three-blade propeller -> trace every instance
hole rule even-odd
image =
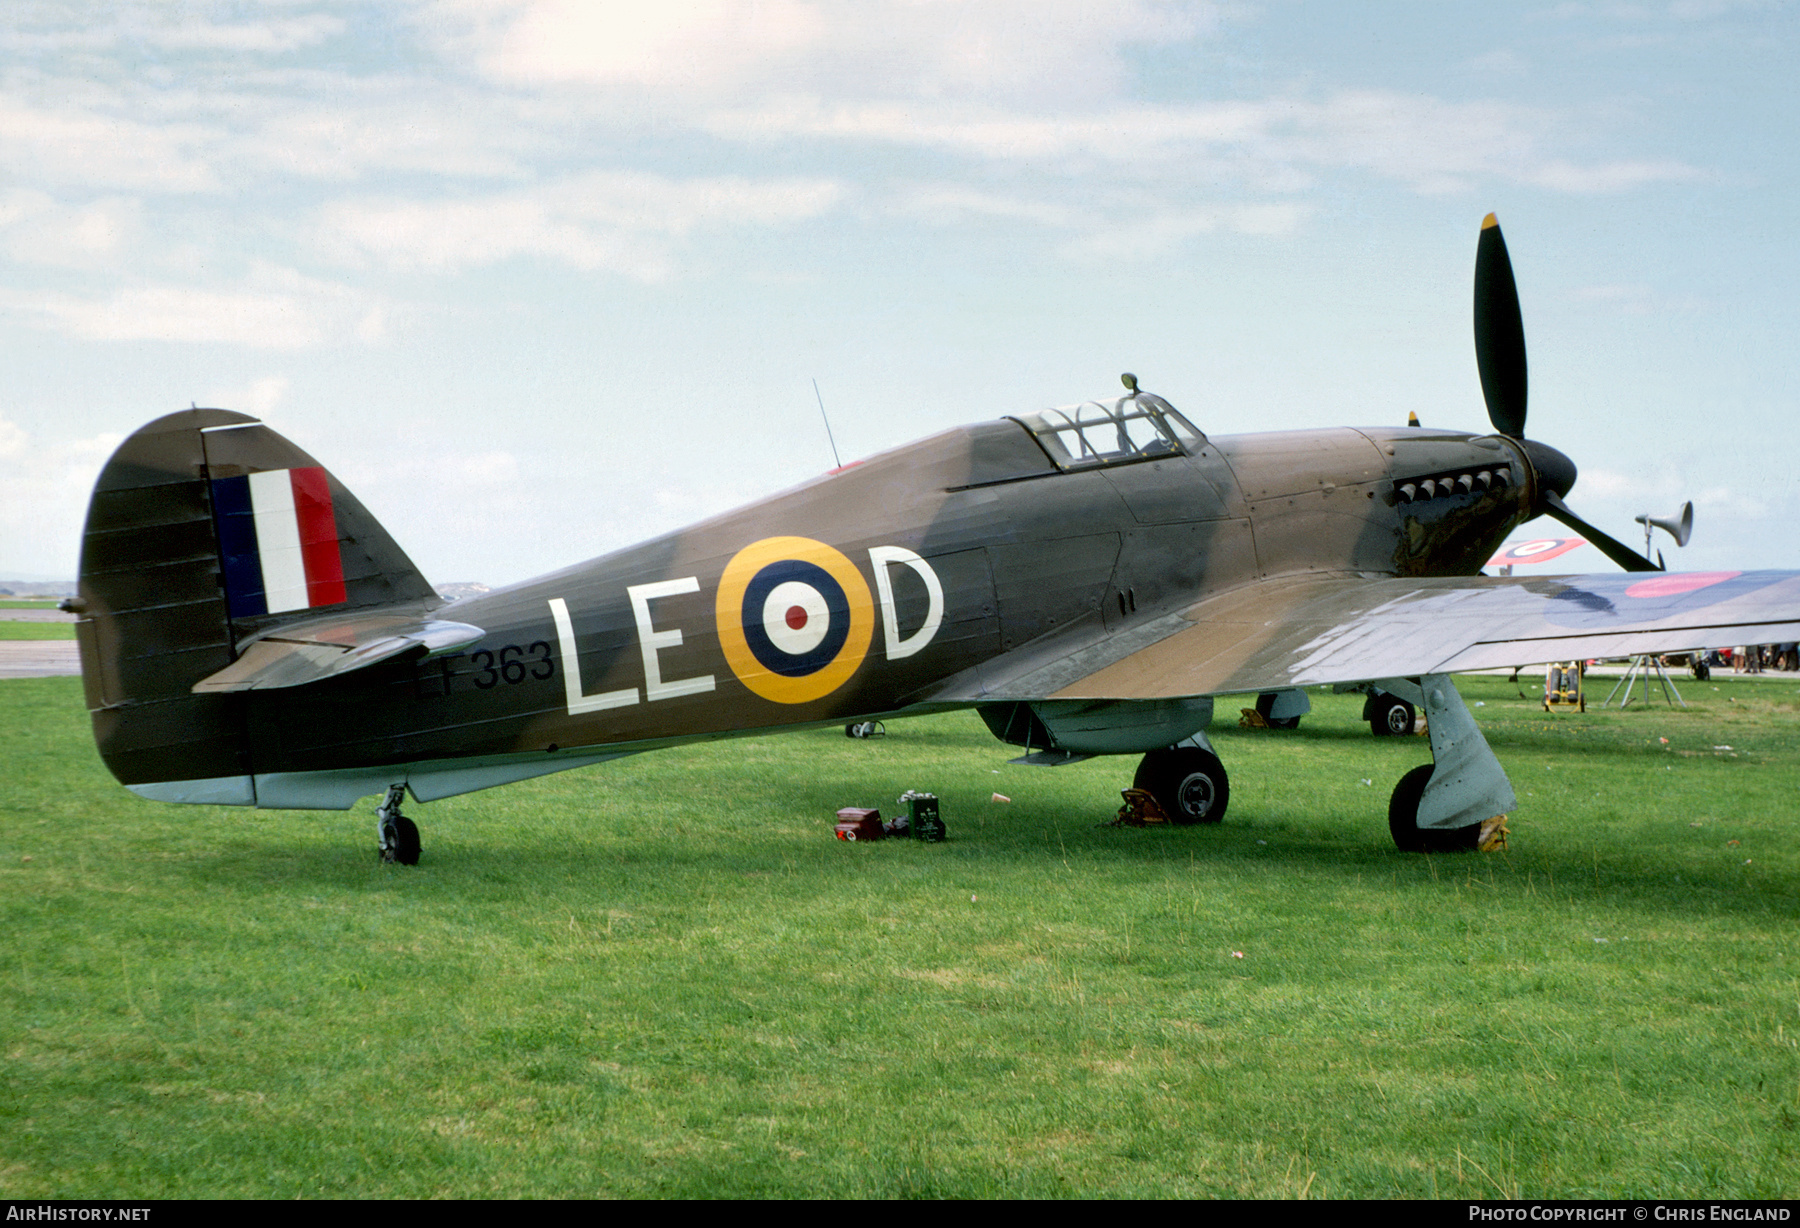
[[[1661,568],[1628,546],[1578,517],[1562,500],[1575,480],[1575,465],[1559,452],[1524,438],[1528,395],[1527,362],[1521,309],[1510,260],[1496,216],[1490,213],[1483,221],[1477,253],[1474,286],[1474,324],[1476,359],[1489,418],[1496,432],[1521,444],[1538,474],[1536,514],[1547,514],[1578,532],[1626,571],[1655,571]]]

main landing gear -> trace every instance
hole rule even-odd
[[[1401,778],[1389,801],[1389,827],[1396,846],[1406,853],[1502,848],[1506,838],[1505,817],[1518,803],[1504,772],[1447,675],[1427,675],[1418,679],[1388,679],[1379,684],[1387,696],[1424,708],[1435,763],[1414,768]]]
[[[405,797],[406,784],[390,784],[383,804],[377,809],[378,829],[378,852],[382,862],[416,866],[421,852],[420,835],[416,824],[401,813],[400,806]]]
[[[1174,746],[1149,752],[1142,758],[1134,778],[1133,787],[1150,793],[1169,820],[1176,824],[1218,823],[1224,818],[1229,802],[1229,781],[1222,762],[1199,734]]]
[[[1382,692],[1376,692],[1365,702],[1364,717],[1370,722],[1372,733],[1376,736],[1411,736],[1415,730],[1415,706],[1401,698]]]

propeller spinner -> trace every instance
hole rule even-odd
[[[1525,339],[1517,289],[1508,252],[1495,214],[1489,213],[1482,223],[1477,253],[1474,286],[1474,339],[1479,375],[1490,421],[1497,432],[1520,445],[1537,475],[1537,515],[1547,514],[1578,532],[1626,571],[1659,571],[1658,566],[1632,549],[1579,517],[1563,501],[1575,483],[1577,468],[1567,456],[1553,448],[1523,438],[1527,412],[1528,387]]]

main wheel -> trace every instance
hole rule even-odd
[[[1390,831],[1396,847],[1403,852],[1425,852],[1425,833],[1417,826],[1417,815],[1423,792],[1433,773],[1434,764],[1425,764],[1414,768],[1404,775],[1396,786],[1390,799],[1389,816]],[[1375,732],[1380,735],[1389,731],[1377,726]]]
[[[1193,747],[1179,747],[1150,752],[1141,761],[1134,778],[1134,787],[1151,793],[1170,820],[1174,824],[1216,823],[1222,821],[1229,803],[1229,779],[1219,758],[1208,751]]]
[[[1410,736],[1415,730],[1416,711],[1413,705],[1397,697],[1383,693],[1372,696],[1370,720],[1371,729],[1375,736]]]
[[[1417,820],[1422,796],[1433,774],[1434,764],[1425,764],[1414,768],[1402,777],[1390,798],[1389,815],[1390,832],[1397,848],[1404,852],[1445,852],[1471,850],[1478,848],[1481,826],[1477,824],[1451,829],[1421,829]]]
[[[400,864],[409,866],[418,864],[421,852],[420,834],[415,822],[404,816],[398,816],[394,821],[395,830],[394,847],[394,860]]]

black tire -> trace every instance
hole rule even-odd
[[[1372,697],[1370,723],[1374,736],[1410,736],[1416,730],[1416,710],[1412,704],[1395,696],[1380,693]]]
[[[1389,809],[1390,832],[1397,848],[1403,852],[1424,852],[1426,847],[1426,834],[1417,826],[1417,815],[1423,792],[1433,773],[1434,764],[1426,764],[1413,768],[1401,778],[1391,795]],[[1377,726],[1376,731],[1378,735],[1387,731]]]
[[[1186,825],[1200,823],[1211,824],[1221,822],[1229,805],[1229,780],[1218,756],[1199,748],[1180,747],[1150,752],[1141,761],[1134,778],[1134,787],[1150,792],[1172,823]]]
[[[1389,815],[1390,832],[1397,848],[1403,852],[1446,852],[1475,850],[1479,844],[1480,823],[1452,829],[1421,829],[1416,821],[1423,793],[1434,771],[1434,764],[1425,764],[1414,768],[1402,777],[1390,798]]]
[[[404,816],[398,816],[394,822],[395,829],[394,840],[394,860],[400,864],[410,866],[418,863],[421,852],[420,834],[416,824],[410,819]]]

